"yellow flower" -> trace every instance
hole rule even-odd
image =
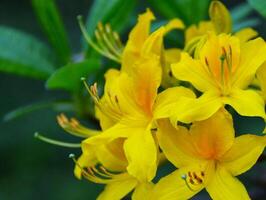
[[[92,148],[87,152],[83,153],[80,158],[76,161],[73,155],[71,155],[76,163],[75,171],[75,175],[79,178],[83,177],[88,180],[100,184],[104,184],[106,185],[104,189],[97,198],[99,200],[117,200],[121,199],[133,190],[132,199],[137,200],[149,199],[149,195],[153,187],[153,183],[149,182],[140,182],[134,177],[127,173],[126,168],[128,164],[124,151],[123,146],[126,139],[118,138],[106,144],[99,145]]]
[[[177,103],[181,106],[174,108],[173,106],[172,119],[175,124],[177,120],[187,122],[197,121],[206,119],[216,112],[217,110],[225,105],[231,105],[240,115],[249,116],[259,116],[264,118],[265,116],[263,99],[254,90],[245,90],[254,78],[257,70],[266,59],[266,45],[263,39],[259,38],[244,43],[240,43],[240,41],[237,37],[224,34],[217,35],[210,33],[207,40],[200,51],[198,59],[194,59],[186,53],[182,53],[180,62],[172,65],[172,70],[174,75],[177,79],[190,82],[197,89],[204,94],[197,99],[183,98],[182,102]]]
[[[196,49],[197,45],[204,41],[206,36],[209,32],[213,32],[217,34],[224,33],[232,33],[232,21],[230,13],[224,5],[219,1],[212,1],[210,5],[209,10],[210,21],[202,21],[197,25],[192,25],[186,29],[185,34],[185,50],[191,54]],[[238,37],[239,38],[241,42],[245,42],[257,36],[258,34],[256,31],[251,28],[247,27],[249,28],[244,28],[234,34],[234,36]]]
[[[158,136],[159,144],[169,161],[173,163],[179,169],[167,176],[161,179],[155,186],[151,199],[155,199],[166,200],[170,199],[183,200],[189,199],[201,190],[205,188],[211,197],[216,200],[246,199],[250,199],[246,189],[238,179],[234,177],[239,175],[250,169],[256,162],[266,145],[266,136],[258,136],[247,134],[235,138],[233,125],[231,115],[224,110],[220,110],[210,118],[206,120],[194,123],[189,130],[183,127],[176,129],[167,120],[159,121],[158,132]]]
[[[182,87],[176,87],[165,91],[158,95],[157,92],[161,82],[161,73],[160,57],[162,46],[162,39],[166,29],[162,27],[150,35],[142,47],[141,56],[137,61],[131,60],[136,63],[124,72],[123,67],[121,72],[113,69],[109,70],[106,75],[106,82],[104,95],[102,99],[95,97],[96,101],[97,111],[100,122],[104,130],[102,134],[86,139],[82,144],[83,152],[89,152],[93,146],[105,143],[108,143],[117,138],[126,138],[123,146],[128,163],[127,170],[129,174],[144,182],[151,181],[155,175],[158,161],[158,150],[155,137],[156,127],[154,123],[154,119],[160,118],[168,116],[171,103],[175,102],[182,96],[188,96],[192,97],[195,95],[189,90]]]
[[[134,69],[135,61],[137,61],[144,56],[143,51],[148,51],[144,49],[147,48],[151,48],[147,46],[144,48],[144,44],[150,35],[150,29],[151,23],[155,18],[152,12],[148,8],[147,11],[138,17],[138,22],[135,26],[131,31],[126,45],[124,49],[122,54],[121,71],[131,74],[130,73],[136,69]],[[160,44],[158,47],[154,46],[154,50],[157,51],[161,58],[160,59],[162,71],[162,84],[165,88],[169,86],[169,84],[173,85],[173,82],[177,82],[176,81],[169,72],[171,72],[170,68],[170,64],[179,59],[180,55],[180,50],[176,49],[164,49],[163,45]],[[165,30],[163,34],[164,35],[174,29],[182,29],[185,27],[183,23],[180,19],[172,19],[164,26]],[[150,54],[146,54],[145,57],[148,58],[153,59]]]

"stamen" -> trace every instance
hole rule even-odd
[[[152,133],[156,133],[157,132],[157,128],[152,128],[150,129]]]
[[[34,137],[44,142],[58,146],[66,147],[71,148],[80,148],[81,146],[81,144],[79,143],[69,143],[56,140],[48,138],[44,136],[43,136],[37,132],[34,135]]]
[[[109,91],[107,91],[110,103],[112,104],[111,106],[105,101],[100,101],[100,98],[98,94],[97,85],[95,82],[90,88],[86,82],[84,77],[82,77],[81,80],[85,86],[88,92],[91,96],[93,99],[95,104],[99,109],[101,112],[107,115],[111,118],[116,120],[120,120],[122,113],[119,103],[118,98],[115,94],[114,99],[113,101],[112,98],[112,97]]]
[[[108,58],[117,62],[121,63],[122,52],[124,47],[123,46],[120,39],[118,34],[112,30],[109,24],[105,26],[102,25],[102,23],[98,23],[97,29],[95,31],[95,35],[97,42],[95,43],[88,34],[82,19],[82,15],[77,17],[78,19],[79,25],[84,36],[86,41],[89,43],[92,48],[93,48],[99,53]]]
[[[207,67],[208,71],[213,78],[214,76],[214,75],[210,67],[207,57],[205,57],[205,63]]]
[[[97,183],[106,184],[107,184],[113,181],[114,177],[116,180],[120,178],[119,175],[120,174],[112,174],[112,173],[108,171],[102,166],[99,167],[100,170],[99,170],[94,166],[93,166],[86,168],[86,170],[80,165],[76,159],[74,154],[70,154],[69,157],[70,158],[71,158],[76,165],[78,167],[79,167],[82,172],[83,177],[90,181]]]
[[[201,170],[200,175],[196,175],[198,174],[195,172],[191,172],[189,171],[187,175],[185,174],[184,173],[181,177],[185,182],[188,188],[192,191],[197,191],[191,187],[191,185],[196,186],[201,185],[203,182],[204,172],[202,172]]]
[[[90,94],[93,99],[95,103],[99,103],[100,98],[99,98],[98,94],[97,85],[95,82],[92,86],[89,87],[86,81],[86,78],[82,77],[81,76],[81,81],[82,81],[89,94]]]
[[[82,137],[82,138],[86,138],[99,134],[100,131],[91,129],[89,129],[80,124],[79,121],[74,118],[72,118],[69,120],[62,112],[61,114],[57,116],[57,120],[59,125],[65,130],[69,133],[75,136]]]

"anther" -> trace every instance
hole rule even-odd
[[[151,133],[156,133],[158,129],[156,128],[152,128],[150,129]]]
[[[226,56],[227,55],[225,47],[222,47],[223,56],[224,54]]]
[[[115,95],[114,98],[115,98],[115,102],[118,104],[119,103],[117,95]]]
[[[207,57],[205,57],[205,63],[209,68],[209,63]]]
[[[168,72],[168,75],[171,77],[173,77],[173,74],[171,70]]]

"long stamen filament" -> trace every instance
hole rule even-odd
[[[97,40],[97,43],[93,42],[92,38],[88,34],[83,21],[82,16],[78,16],[77,18],[82,33],[85,39],[90,45],[93,49],[94,49],[99,53],[106,57],[119,63],[121,62],[121,58],[122,54],[123,46],[121,42],[117,33],[112,31],[110,30],[112,29],[108,28],[109,26],[104,27],[100,22],[98,25],[97,30],[95,30],[95,36]],[[111,31],[111,33],[108,32]]]
[[[56,140],[49,138],[46,137],[42,135],[37,132],[35,132],[34,137],[44,142],[58,146],[66,147],[71,148],[80,148],[81,146],[81,144],[79,143],[69,143]]]
[[[108,174],[103,174],[108,170],[103,171],[104,173],[101,172],[93,166],[94,167],[91,167],[87,168],[87,171],[80,165],[76,159],[75,154],[69,154],[69,158],[73,160],[73,161],[76,165],[82,171],[83,177],[90,181],[97,183],[103,184],[107,184],[113,181],[112,178],[113,178],[116,176],[110,173],[110,175]],[[98,175],[102,177],[98,177],[95,175]]]

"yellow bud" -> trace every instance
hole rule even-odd
[[[230,14],[227,8],[219,1],[212,1],[209,8],[209,15],[217,33],[230,33],[232,30],[232,22]]]

